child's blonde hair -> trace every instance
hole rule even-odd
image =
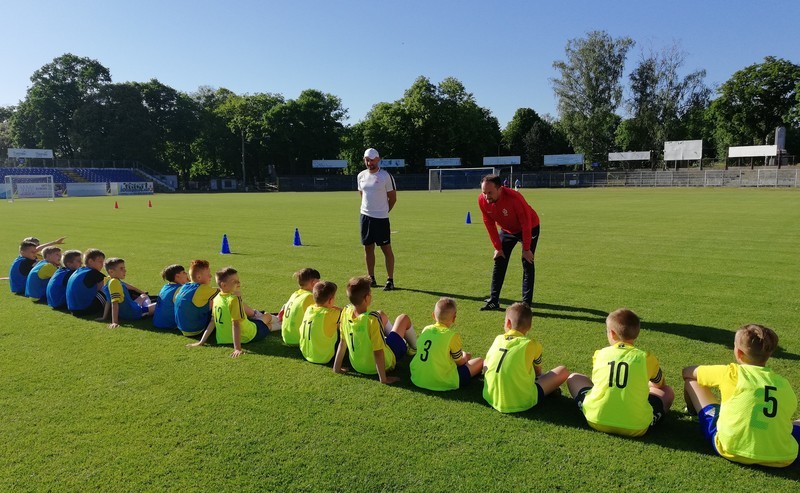
[[[772,330],[764,326],[755,324],[748,324],[739,328],[735,335],[735,345],[740,349],[757,365],[764,365],[778,346],[778,335]]]
[[[434,308],[434,315],[437,321],[446,323],[451,322],[455,319],[457,309],[455,300],[448,297],[442,297],[437,302]]]
[[[509,306],[506,311],[506,317],[511,323],[511,329],[526,331],[530,329],[532,325],[532,312],[529,306],[524,303],[518,302]]]
[[[81,258],[82,255],[80,251],[76,250],[69,250],[65,252],[64,251],[62,258],[62,263],[66,266],[67,263],[71,263],[73,261],[77,258]]]
[[[606,323],[607,327],[613,332],[622,340],[633,341],[638,337],[640,330],[640,319],[634,312],[626,308],[621,308],[612,312],[607,316]]]

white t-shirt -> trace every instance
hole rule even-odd
[[[388,192],[395,191],[396,187],[393,177],[384,169],[380,169],[376,172],[371,174],[369,170],[364,170],[359,173],[357,177],[358,190],[362,193],[361,214],[374,218],[389,218],[389,213]]]

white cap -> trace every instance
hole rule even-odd
[[[374,159],[379,157],[379,154],[377,150],[373,148],[368,148],[364,153],[364,157],[365,157],[369,159]]]

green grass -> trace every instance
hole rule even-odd
[[[665,422],[642,439],[623,439],[590,430],[568,397],[555,397],[520,415],[501,415],[482,402],[480,382],[461,392],[433,393],[417,389],[409,382],[407,364],[398,367],[399,384],[384,387],[373,378],[334,375],[328,367],[309,364],[276,337],[246,346],[250,353],[237,360],[228,359],[231,347],[185,348],[186,338],[150,329],[148,321],[111,331],[99,322],[77,319],[0,290],[0,490],[5,491],[265,491],[269,490],[552,491],[715,491],[759,488],[769,491],[797,491],[798,473],[737,466],[711,454],[694,421],[682,414],[680,371],[686,364],[731,362],[734,328],[749,321],[776,328],[782,345],[770,365],[800,388],[800,261],[800,194],[795,190],[593,189],[589,190],[524,190],[543,220],[538,251],[534,336],[543,343],[546,368],[565,363],[572,371],[590,372],[592,352],[605,344],[604,313],[624,305],[634,309],[644,320],[639,346],[655,353],[679,396]],[[128,282],[156,293],[162,283],[158,273],[166,264],[207,257],[215,269],[230,264],[239,270],[246,302],[275,311],[296,287],[290,273],[309,265],[340,286],[365,270],[358,238],[358,195],[352,192],[319,194],[171,195],[140,197],[103,198],[0,203],[0,246],[10,264],[20,239],[33,234],[45,241],[66,234],[69,248],[96,247],[127,260]],[[502,314],[477,311],[488,292],[492,251],[476,205],[476,191],[443,193],[401,192],[392,218],[398,292],[374,292],[374,306],[394,315],[406,311],[419,329],[428,323],[435,299],[447,293],[459,302],[458,324],[467,350],[482,356],[501,329]],[[504,304],[519,299],[521,281],[518,248],[503,291]],[[228,235],[234,255],[218,254],[223,232]],[[292,247],[294,228],[299,228],[305,247]],[[378,280],[384,280],[382,256],[378,254]],[[467,211],[477,223],[464,225]]]

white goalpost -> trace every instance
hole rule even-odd
[[[497,174],[497,170],[493,167],[484,167],[478,168],[447,168],[429,169],[429,191],[455,190],[462,189],[479,189],[481,185],[481,180],[483,176],[491,174]]]
[[[52,175],[6,175],[5,178],[3,191],[7,200],[12,203],[15,199],[30,198],[47,198],[49,202],[55,199],[55,187]]]

